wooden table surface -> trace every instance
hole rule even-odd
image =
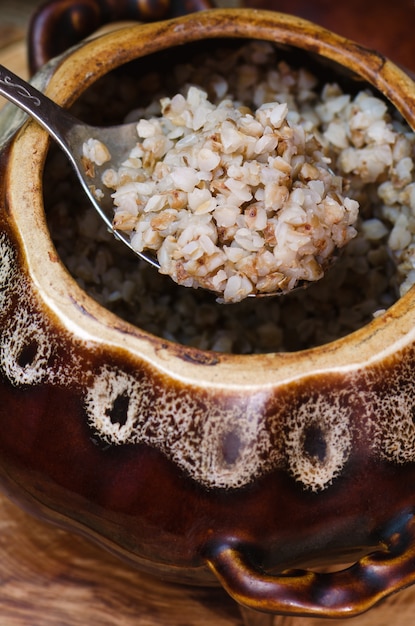
[[[242,626],[242,617],[237,607],[221,589],[186,588],[164,583],[141,574],[85,540],[33,518],[0,494],[0,626]],[[415,5],[413,0],[397,0],[393,3],[369,0],[338,3],[329,0],[296,2],[292,0],[249,0],[250,5],[288,11],[316,21],[364,44],[377,48],[397,62],[415,71],[415,38],[412,33],[415,22]],[[27,76],[24,37],[31,5],[37,4],[29,0],[14,1],[12,9],[0,0],[0,61],[22,75]],[[415,619],[415,586],[397,594],[366,614],[347,621],[352,626],[411,626]],[[265,623],[275,626],[334,626],[347,623],[339,620],[275,617]]]

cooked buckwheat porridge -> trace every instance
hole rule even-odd
[[[137,121],[137,145],[125,163],[113,170],[107,150],[92,139],[85,147],[85,158],[96,163],[109,162],[102,183],[113,189],[115,226],[128,232],[136,250],[150,249],[156,251],[164,277],[114,240],[73,183],[65,158],[56,150],[45,168],[45,202],[51,233],[60,256],[80,285],[100,303],[139,327],[170,340],[208,350],[238,353],[293,351],[322,344],[353,332],[381,313],[409,289],[415,280],[415,133],[375,94],[366,88],[350,94],[334,81],[324,84],[306,68],[291,66],[271,43],[253,41],[236,48],[224,48],[177,65],[167,79],[154,71],[139,80],[108,78],[103,88],[89,91],[78,106],[88,116],[103,98],[102,89],[115,109],[111,122],[115,123],[120,110],[132,107],[124,121]],[[277,290],[285,294],[275,298],[244,298],[251,293]],[[151,93],[146,104],[133,109],[134,96],[146,89]],[[309,282],[309,288],[290,292],[298,283]],[[337,260],[330,264],[333,251],[342,248]],[[215,294],[188,286],[210,288]]]
[[[312,282],[321,279],[332,256],[357,234],[354,225],[358,215],[358,202],[342,195],[342,178],[328,170],[328,159],[313,129],[308,129],[303,119],[288,121],[288,106],[286,102],[263,103],[254,113],[229,94],[216,105],[210,102],[205,91],[191,85],[184,94],[160,100],[161,116],[139,120],[136,127],[138,142],[120,168],[105,169],[101,183],[112,190],[115,205],[114,228],[129,233],[132,246],[135,251],[151,250],[156,251],[161,273],[169,275],[179,284],[188,287],[204,287],[220,294],[224,302],[237,302],[252,294],[285,293],[295,288],[300,281]],[[95,167],[112,160],[107,145],[92,137],[83,146],[86,172],[95,172]],[[100,187],[94,190],[98,196],[103,195]]]

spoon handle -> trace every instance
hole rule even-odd
[[[34,119],[49,133],[68,155],[72,158],[68,145],[67,136],[71,129],[80,123],[72,115],[38,90],[32,85],[9,70],[0,64],[0,94],[23,110]]]

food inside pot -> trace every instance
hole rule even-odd
[[[321,76],[294,62],[282,51],[268,42],[252,41],[235,47],[217,46],[209,51],[187,56],[168,72],[150,70],[139,78],[110,76],[87,92],[77,106],[76,115],[94,120],[104,101],[108,102],[102,123],[120,123],[120,114],[130,110],[125,120],[153,120],[162,114],[161,106],[170,105],[181,94],[180,106],[193,94],[211,103],[217,109],[219,101],[229,100],[236,110],[267,111],[267,103],[282,104],[285,123],[316,143],[322,162],[333,170],[352,206],[359,205],[359,215],[355,224],[357,235],[348,242],[341,256],[325,276],[306,289],[269,300],[248,299],[235,304],[220,304],[208,293],[175,285],[169,278],[158,274],[112,239],[71,182],[71,174],[63,156],[56,152],[45,168],[45,203],[51,233],[59,254],[71,273],[89,294],[114,312],[143,329],[168,339],[205,349],[235,353],[293,351],[320,345],[345,335],[365,325],[395,302],[414,282],[415,183],[414,176],[415,136],[398,115],[393,114],[378,95],[363,85],[351,92],[344,87],[341,78]],[[294,197],[286,225],[289,252],[298,249],[298,238],[309,221],[304,205],[304,192]],[[227,175],[246,193],[250,175],[241,159],[234,158]],[[265,236],[253,214],[247,221],[244,213],[244,245]],[[263,189],[255,200],[260,209],[266,208]],[[155,203],[157,194],[151,192],[146,202]],[[250,186],[248,192],[255,196],[259,186]]]
[[[220,294],[219,301],[238,302],[250,295],[290,292],[300,283],[306,284],[321,279],[340,249],[357,234],[354,225],[358,215],[358,202],[343,196],[343,179],[329,170],[330,157],[305,119],[291,119],[287,102],[264,102],[254,111],[229,93],[228,85],[216,83],[215,104],[209,100],[207,92],[194,85],[186,85],[181,93],[160,100],[161,115],[141,118],[136,125],[136,144],[123,164],[113,164],[108,145],[92,137],[82,145],[87,171],[94,171],[94,165],[109,164],[102,177],[102,185],[114,191],[114,229],[128,232],[133,250],[156,252],[160,271],[181,285],[194,288],[202,287]],[[95,193],[99,198],[103,190],[95,187]]]

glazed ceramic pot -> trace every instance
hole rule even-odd
[[[35,514],[80,532],[147,571],[178,582],[205,585],[221,584],[240,604],[272,613],[337,617],[361,613],[392,592],[415,581],[415,293],[413,289],[365,327],[329,344],[299,352],[241,356],[200,350],[164,340],[118,318],[89,297],[74,281],[56,253],[44,216],[42,174],[49,143],[45,132],[32,122],[22,124],[21,116],[8,108],[1,117],[0,272],[0,483],[9,495]],[[63,106],[69,106],[104,74],[128,62],[164,50],[173,51],[199,41],[260,38],[300,50],[346,69],[380,90],[415,129],[415,87],[409,78],[383,57],[305,21],[273,12],[215,9],[175,19],[121,29],[88,42],[50,63],[35,78],[36,84]],[[334,563],[355,563],[332,574],[320,573],[319,568]]]

